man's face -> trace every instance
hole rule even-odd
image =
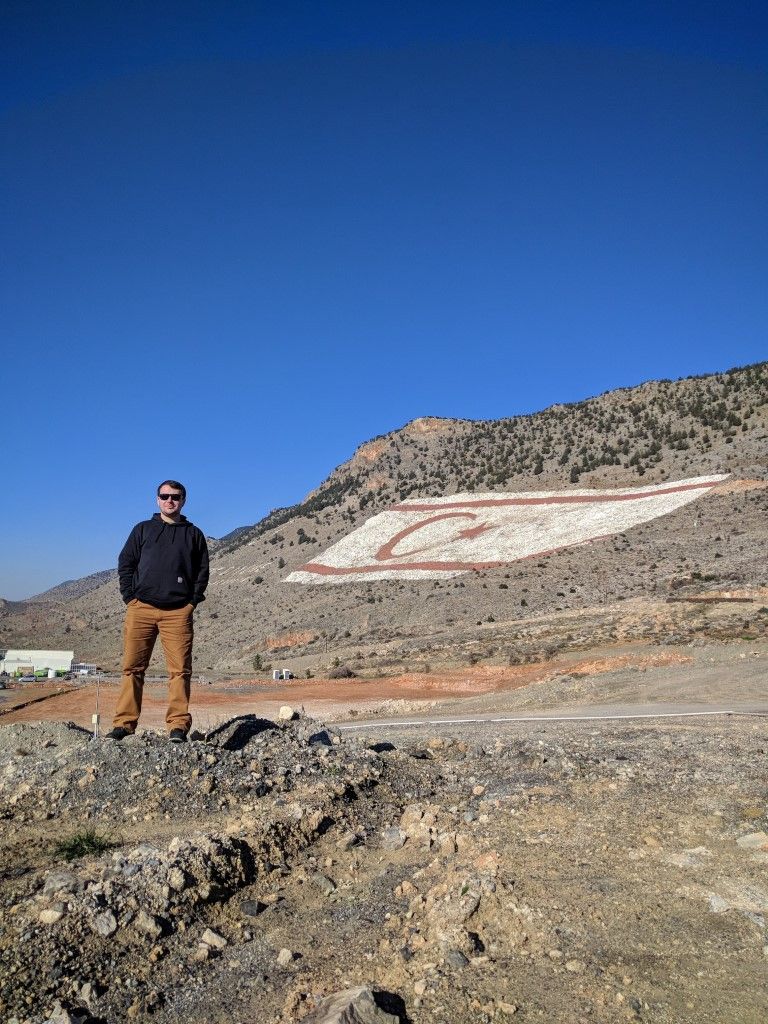
[[[160,489],[157,499],[157,503],[161,513],[165,517],[173,520],[178,519],[185,500],[178,488],[165,484]]]

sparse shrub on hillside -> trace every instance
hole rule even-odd
[[[357,674],[347,666],[337,665],[328,672],[328,679],[340,679],[355,678]]]

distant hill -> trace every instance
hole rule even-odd
[[[78,598],[105,585],[117,582],[117,569],[113,568],[100,571],[79,579],[66,581],[40,594],[28,598],[27,602],[38,602],[67,601]],[[229,534],[221,540],[207,537],[210,552],[214,554],[223,541],[229,541],[250,528],[246,527],[240,527]]]
[[[671,593],[763,587],[768,503],[768,362],[718,374],[642,384],[528,415],[479,422],[425,416],[365,443],[300,502],[232,532],[212,545],[210,597],[196,612],[196,663],[199,671],[251,671],[254,657],[317,672],[338,659],[363,672],[432,661],[510,659],[542,615],[568,619],[581,611],[636,599],[665,599]],[[287,575],[374,514],[409,498],[480,492],[631,487],[717,473],[731,474],[731,481],[700,502],[616,536],[548,556],[443,581],[400,580],[311,587],[283,582]],[[32,600],[0,607],[0,642],[7,646],[76,646],[78,656],[106,665],[118,663],[122,616],[114,569],[61,585]],[[562,644],[587,644],[589,637],[578,637],[578,622],[562,629]],[[653,634],[653,622],[647,622],[644,635]]]
[[[29,602],[67,601],[81,597],[90,592],[101,587],[110,582],[117,579],[117,569],[106,569],[76,580],[68,580],[42,593],[29,598]]]

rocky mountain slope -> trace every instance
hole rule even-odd
[[[430,663],[457,664],[467,657],[494,662],[511,658],[510,637],[541,615],[558,615],[635,598],[666,599],[670,594],[731,593],[765,583],[763,552],[767,540],[768,362],[709,376],[653,382],[527,416],[476,422],[425,417],[364,444],[298,505],[275,511],[256,525],[236,529],[214,547],[209,598],[197,613],[196,667],[198,671],[253,673],[257,665],[286,664],[298,671],[323,672],[336,662],[349,663],[362,674]],[[453,580],[390,581],[312,587],[284,583],[285,577],[368,518],[402,499],[469,492],[626,487],[716,473],[730,473],[730,480],[700,502],[626,532],[532,560],[463,575]],[[119,657],[122,607],[113,577],[108,572],[102,584],[94,577],[49,592],[38,600],[5,604],[0,610],[0,643],[5,646],[75,648],[79,657],[115,668]],[[579,646],[589,641],[569,619],[558,642]]]

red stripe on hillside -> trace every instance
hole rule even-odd
[[[399,504],[387,510],[401,512],[440,511],[453,508],[483,508],[505,506],[516,506],[562,504],[582,504],[637,500],[692,490],[710,489],[723,481],[712,481],[704,483],[697,483],[675,486],[646,492],[623,494],[600,493],[592,495],[571,495],[540,497],[531,497],[465,500],[453,502],[414,504]]]

